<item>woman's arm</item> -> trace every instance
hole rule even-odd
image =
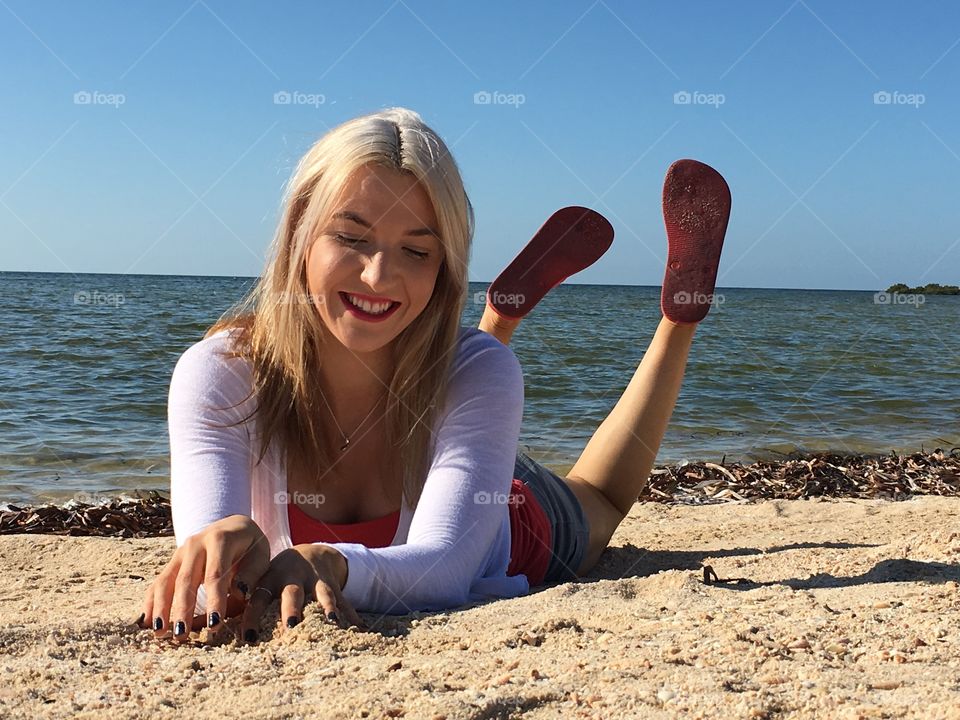
[[[523,408],[523,380],[520,365],[511,350],[489,335],[472,329],[462,341],[453,367],[447,402],[436,432],[436,451],[404,545],[373,549],[354,543],[331,543],[347,559],[347,578],[342,594],[357,610],[401,613],[458,606],[468,602],[471,583],[489,560],[508,512],[506,501],[510,491]]]
[[[225,358],[220,353],[229,347],[229,338],[218,336],[196,343],[182,355],[176,366],[171,380],[168,402],[168,418],[171,460],[171,506],[177,546],[212,523],[231,515],[251,516],[251,453],[249,432],[245,424],[234,424],[246,416],[251,400],[232,408],[228,407],[244,400],[251,387],[249,364],[242,360]]]
[[[210,611],[209,624],[214,626],[231,611],[231,602],[241,597],[233,582],[255,581],[269,566],[270,552],[269,541],[250,517],[250,451],[248,430],[235,422],[243,418],[251,380],[243,362],[222,357],[219,352],[227,347],[227,338],[210,338],[189,348],[178,361],[171,381],[168,405],[171,454],[171,502],[178,551],[145,593],[144,618],[158,633],[172,630],[176,639],[185,640],[195,612]]]

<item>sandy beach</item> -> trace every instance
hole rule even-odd
[[[133,625],[144,588],[173,552],[173,538],[134,539],[24,535],[0,536],[3,582],[0,600],[0,716],[14,718],[116,717],[381,718],[633,717],[774,718],[960,718],[960,556],[959,499],[923,496],[900,502],[873,499],[783,500],[698,506],[638,502],[592,576],[521,597],[444,613],[398,617],[364,616],[374,630],[365,634],[328,625],[308,606],[304,622],[292,631],[276,631],[276,602],[264,620],[264,639],[258,646],[196,641],[179,647]],[[704,564],[721,579],[743,578],[751,582],[704,584]]]

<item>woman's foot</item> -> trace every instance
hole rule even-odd
[[[614,233],[612,226],[602,215],[590,209],[574,206],[560,209],[549,218],[523,249],[499,275],[488,288],[486,300],[487,309],[507,321],[519,321],[554,287],[570,276],[588,267],[601,257],[612,244]]]
[[[704,318],[711,307],[723,242],[728,222],[731,204],[730,191],[722,176],[710,166],[694,160],[685,159],[674,162],[667,171],[663,189],[663,212],[668,242],[668,256],[661,296],[661,308],[665,317],[675,323],[696,323]]]

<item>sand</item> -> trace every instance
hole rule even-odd
[[[383,718],[620,718],[624,717],[797,718],[960,718],[960,499],[923,496],[900,502],[881,500],[775,500],[707,506],[637,503],[591,577],[517,598],[444,613],[381,618],[365,615],[374,632],[343,630],[326,623],[309,605],[301,626],[274,634],[276,602],[265,620],[265,638],[259,645],[175,645],[133,625],[145,587],[172,554],[173,538],[128,539],[26,535],[0,536],[3,582],[0,598],[0,717]],[[704,563],[720,576],[748,578],[751,584],[703,584]]]

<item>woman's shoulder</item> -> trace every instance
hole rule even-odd
[[[193,344],[182,353],[176,364],[171,385],[171,392],[177,387],[210,389],[217,388],[222,394],[231,394],[232,389],[238,392],[249,392],[252,376],[252,367],[250,361],[236,352],[236,341],[240,332],[239,328],[229,328],[220,331]]]
[[[511,348],[505,345],[488,333],[472,327],[461,327],[458,338],[457,352],[452,367],[453,379],[470,375],[473,380],[502,383],[506,387],[510,386],[512,381],[519,381],[522,387],[522,373],[519,361]]]
[[[460,326],[455,364],[461,364],[485,356],[488,362],[498,362],[510,365],[519,363],[511,348],[505,345],[490,334],[473,327]]]

